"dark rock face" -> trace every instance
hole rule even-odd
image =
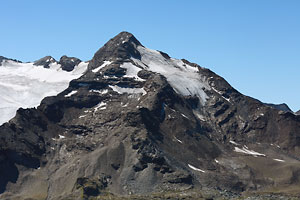
[[[61,68],[66,71],[72,71],[76,65],[78,65],[81,61],[80,59],[73,57],[68,57],[64,55],[64,56],[61,57],[59,63],[60,65],[61,63]]]
[[[46,56],[34,62],[34,65],[40,66],[44,66],[44,68],[48,68],[51,66],[48,66],[52,63],[56,63],[57,62],[53,57],[49,56]]]
[[[296,112],[296,115],[300,115],[300,110]]]
[[[179,92],[170,78],[152,70],[144,58],[161,58],[156,67],[163,67],[167,64],[173,65],[176,69],[180,68],[167,54],[150,50],[145,53],[142,46],[132,34],[123,31],[107,43],[95,54],[88,67],[88,71],[80,78],[72,81],[67,89],[55,97],[46,97],[37,109],[20,109],[14,119],[0,127],[0,176],[0,199],[22,198],[27,199],[90,199],[112,193],[116,195],[139,194],[149,194],[165,191],[217,190],[221,193],[225,191],[238,196],[245,192],[269,192],[276,191],[297,194],[300,183],[300,117],[288,112],[279,111],[256,100],[241,94],[233,88],[221,77],[209,70],[184,60],[177,60],[183,70],[187,68],[192,70],[200,84],[206,85],[200,92],[204,91],[206,96],[186,95]],[[163,66],[158,66],[160,62],[164,62]]]
[[[284,103],[282,104],[272,104],[266,103],[266,105],[274,108],[278,110],[279,110],[287,112],[292,112],[292,111],[288,106],[288,105]]]

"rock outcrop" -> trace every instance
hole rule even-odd
[[[59,63],[60,65],[61,63],[61,68],[66,71],[72,71],[76,65],[78,65],[81,61],[80,59],[73,57],[68,57],[64,55],[64,56],[61,57]]]
[[[44,66],[46,68],[50,68],[50,64],[57,63],[57,62],[53,57],[49,56],[46,56],[34,62],[34,65],[40,66]]]

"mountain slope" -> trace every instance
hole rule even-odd
[[[130,33],[122,32],[99,49],[89,63],[86,73],[78,79],[71,81],[68,88],[56,96],[45,98],[36,109],[19,109],[15,118],[0,127],[0,171],[1,175],[0,190],[2,199],[24,198],[43,199],[84,199],[110,193],[117,195],[140,194],[151,194],[166,191],[215,190],[239,195],[245,192],[277,192],[289,194],[299,194],[300,178],[300,117],[292,114],[274,109],[256,100],[241,94],[229,85],[225,80],[208,69],[187,61],[170,58],[166,53],[147,49]]]

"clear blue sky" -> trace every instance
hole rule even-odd
[[[185,58],[202,66],[209,68],[226,79],[230,84],[244,94],[251,96],[265,102],[280,103],[286,102],[295,112],[300,109],[300,5],[300,0],[205,0],[153,0],[149,1],[133,0],[112,0],[108,1],[92,0],[7,0],[1,2],[0,23],[1,28],[0,41],[0,55],[25,61],[32,61],[49,54],[58,59],[63,55],[74,56],[84,60],[91,59],[96,50],[112,37],[124,30],[131,32],[147,47],[167,52],[171,56],[177,58]]]

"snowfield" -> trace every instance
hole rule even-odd
[[[136,58],[131,58],[132,61],[143,68],[150,71],[159,73],[166,77],[171,86],[175,89],[176,92],[184,96],[195,96],[199,97],[201,105],[204,105],[208,98],[207,94],[205,93],[204,89],[211,90],[211,88],[206,78],[198,73],[198,68],[186,64],[181,60],[172,58],[168,59],[164,58],[159,51],[153,50],[140,46],[138,46],[137,49],[141,55],[141,60],[135,59]]]
[[[3,61],[0,67],[0,114],[0,125],[8,121],[15,116],[17,109],[21,107],[24,108],[30,108],[38,106],[44,97],[56,95],[67,88],[71,80],[78,78],[86,71],[88,63],[82,62],[77,66],[76,66],[72,72],[67,72],[62,70],[60,64],[54,63],[50,64],[50,68],[47,69],[42,66],[36,66],[31,63],[20,63],[12,61]]]

